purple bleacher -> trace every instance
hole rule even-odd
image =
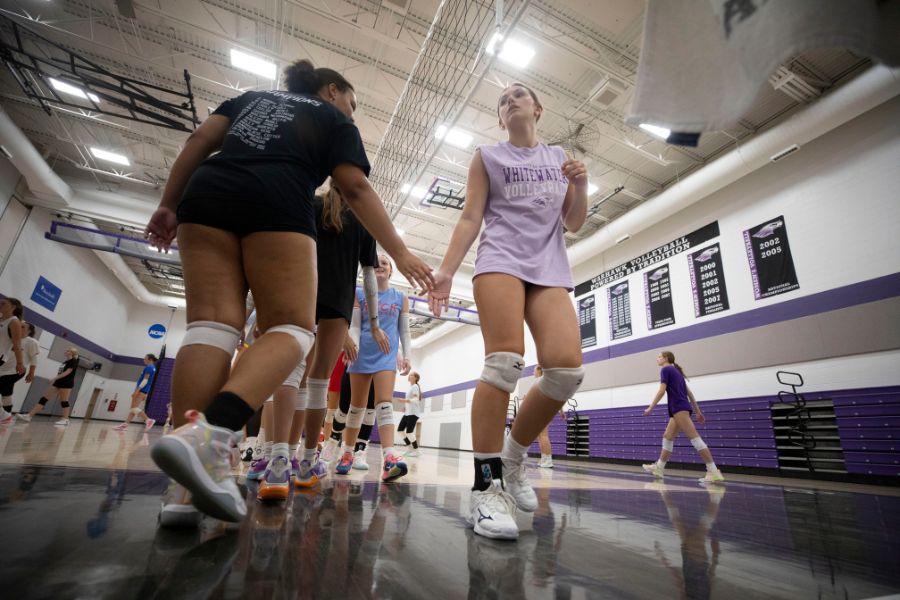
[[[167,416],[168,406],[170,400],[171,384],[175,361],[174,359],[167,358],[160,361],[157,366],[157,371],[152,392],[146,403],[146,412],[149,417],[155,420],[161,425],[165,422]]]

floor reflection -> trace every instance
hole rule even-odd
[[[385,485],[371,479],[328,479],[319,491],[293,493],[285,504],[263,505],[255,500],[255,484],[245,487],[250,511],[243,524],[227,526],[208,519],[198,531],[167,531],[156,527],[156,513],[167,481],[160,473],[135,469],[130,458],[144,452],[144,437],[130,434],[105,440],[107,469],[37,465],[0,465],[0,527],[4,542],[4,559],[0,564],[3,598],[428,598],[860,598],[877,597],[900,591],[900,501],[897,497],[803,490],[767,485],[732,484],[704,489],[686,478],[653,483],[638,474],[582,469],[578,487],[568,489],[572,474],[533,470],[540,507],[531,515],[519,514],[519,542],[493,541],[474,535],[463,519],[469,495],[465,485],[414,482]],[[22,457],[49,461],[61,450],[21,437]],[[461,470],[469,455],[437,456],[446,471]]]

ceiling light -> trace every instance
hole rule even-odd
[[[588,196],[591,196],[596,193],[599,189],[599,187],[593,183],[592,182],[588,182]]]
[[[463,149],[467,149],[471,144],[474,139],[472,135],[458,128],[450,128],[449,131],[447,125],[440,125],[435,132],[435,137],[438,139],[443,139],[448,143],[456,147]]]
[[[129,166],[130,162],[126,156],[120,154],[97,148],[91,146],[90,151],[96,158],[125,166]]]
[[[52,78],[48,78],[52,87],[60,92],[80,98],[85,100],[89,99],[96,103],[100,103],[100,98],[96,95],[90,92],[86,92],[80,88],[59,80]]]
[[[401,193],[405,194],[409,194],[416,198],[420,199],[424,198],[428,191],[427,189],[422,187],[418,186],[413,187],[412,185],[407,183],[401,187]]]
[[[671,133],[671,130],[666,128],[650,124],[643,123],[639,125],[639,127],[649,133],[655,136],[663,139],[667,139]]]
[[[231,65],[237,68],[260,76],[272,80],[276,79],[277,69],[275,63],[259,57],[251,55],[236,49],[231,49]]]
[[[504,40],[501,34],[495,32],[486,46],[485,51],[490,55],[494,55],[498,44],[503,45],[497,57],[518,68],[523,68],[527,66],[535,55],[534,49],[514,39],[508,39]]]

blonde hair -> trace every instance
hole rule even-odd
[[[67,353],[70,353],[74,355],[73,358],[78,358],[79,354],[78,350],[74,347],[71,347],[66,350]]]
[[[346,204],[339,189],[332,183],[328,190],[322,198],[323,204],[322,224],[325,229],[329,229],[339,234],[343,231],[343,215],[347,208]]]

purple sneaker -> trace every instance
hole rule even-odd
[[[286,500],[289,492],[291,473],[291,467],[290,460],[285,456],[281,456],[275,455],[270,461],[260,484],[258,495],[258,500]]]
[[[323,479],[324,479],[327,473],[327,463],[318,459],[313,464],[305,460],[300,463],[299,475],[295,480],[295,486],[299,488],[310,488],[314,486]]]
[[[291,465],[291,477],[295,479],[299,477],[300,469],[300,462],[295,455],[290,459]]]
[[[246,476],[247,480],[261,480],[268,466],[269,460],[265,457],[260,457],[262,458],[254,459],[251,463],[251,467]]]

